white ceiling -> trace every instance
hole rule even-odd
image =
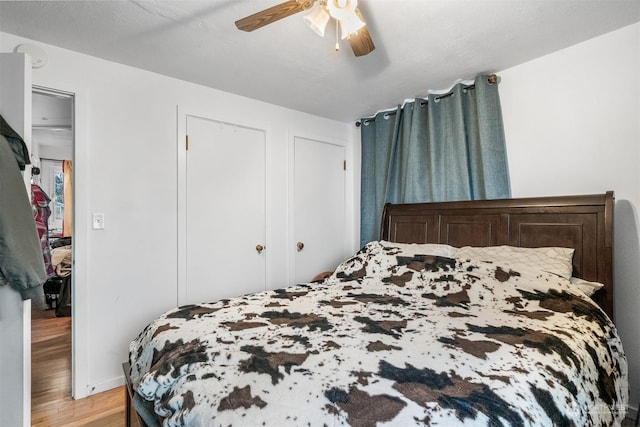
[[[73,101],[71,96],[60,95],[56,94],[34,91],[32,95],[32,142],[39,146],[39,153],[41,157],[55,157],[60,154],[65,158],[70,159],[73,155],[73,134],[72,130],[73,120]],[[55,154],[45,152],[46,147],[53,147]]]
[[[360,0],[360,6],[377,49],[367,56],[355,58],[347,42],[338,53],[334,50],[335,38],[332,30],[322,39],[304,25],[303,12],[249,33],[236,30],[234,21],[281,2],[277,0],[219,0],[199,1],[138,0],[130,1],[0,1],[0,30],[35,40],[294,109],[342,121],[350,121],[393,106],[407,99],[426,95],[428,90],[447,89],[458,79],[471,79],[480,73],[499,71],[640,21],[640,0]]]

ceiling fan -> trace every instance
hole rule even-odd
[[[241,19],[235,22],[236,27],[241,30],[250,32],[292,15],[310,9],[310,13],[304,16],[304,20],[310,28],[320,36],[324,36],[325,29],[331,18],[335,19],[341,28],[342,39],[348,39],[355,56],[364,56],[373,51],[375,47],[361,12],[357,7],[357,0],[289,0]],[[336,41],[336,51],[340,48],[337,40]]]

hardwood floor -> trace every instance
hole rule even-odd
[[[32,426],[45,427],[93,426],[98,427],[123,427],[125,423],[125,397],[124,386],[77,400],[71,399],[71,317],[55,317],[54,311],[33,311],[32,318]]]

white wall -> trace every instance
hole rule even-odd
[[[614,241],[615,321],[622,338],[630,368],[631,406],[636,408],[640,399],[640,224],[638,211],[640,206],[640,24],[636,24],[501,72],[500,88],[513,197],[601,193],[610,190],[615,190]]]
[[[0,32],[0,51],[11,52],[18,44],[29,42],[44,48],[50,58],[46,67],[33,70],[33,84],[76,93],[76,147],[74,160],[75,220],[74,248],[75,252],[74,343],[77,347],[75,395],[80,397],[122,384],[121,363],[127,359],[128,344],[148,322],[177,303],[177,107],[186,110],[207,111],[228,121],[246,125],[267,123],[267,190],[269,253],[267,285],[271,288],[287,284],[287,189],[289,131],[293,129],[329,139],[345,141],[348,162],[352,163],[353,124],[336,122],[69,51]],[[90,230],[91,212],[105,213],[105,230]]]

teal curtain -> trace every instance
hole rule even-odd
[[[447,94],[429,95],[428,99],[418,99],[394,110],[379,113],[373,118],[362,119],[361,133],[362,153],[361,186],[361,245],[379,238],[381,215],[385,203],[407,203],[506,198],[511,196],[503,123],[497,83],[490,83],[489,75],[477,76],[474,85],[458,84]]]

